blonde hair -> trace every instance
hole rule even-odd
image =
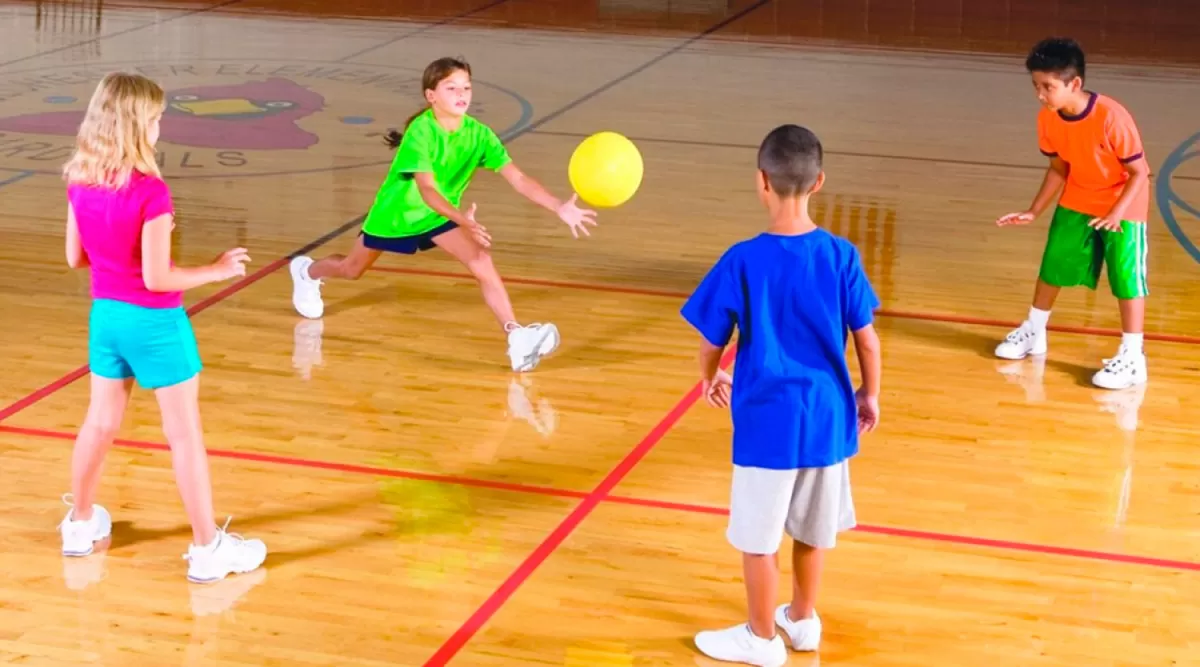
[[[133,171],[161,178],[154,148],[149,141],[148,132],[151,123],[162,116],[164,107],[165,91],[157,84],[144,76],[117,72],[106,75],[96,88],[78,132],[75,152],[62,170],[67,183],[118,188],[127,184]]]

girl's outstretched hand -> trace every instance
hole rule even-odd
[[[471,233],[475,240],[483,247],[490,247],[491,243],[491,238],[485,227],[479,224],[475,218],[476,205],[472,203],[465,216],[469,224],[467,231]]]
[[[569,226],[574,237],[578,239],[580,230],[587,236],[591,236],[586,225],[596,226],[596,212],[591,210],[579,208],[577,204],[578,194],[573,194],[571,198],[557,209],[557,213],[561,220]]]

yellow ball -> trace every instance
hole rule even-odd
[[[637,192],[643,176],[643,161],[637,147],[627,138],[617,133],[605,131],[593,135],[584,140],[575,150],[569,163],[568,174],[572,187],[586,203],[596,207],[616,207],[626,202]]]

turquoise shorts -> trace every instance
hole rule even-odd
[[[157,309],[106,299],[95,299],[92,306],[89,324],[89,364],[91,373],[107,379],[135,378],[141,386],[152,390],[180,384],[197,375],[202,367],[197,344],[188,316],[183,308]]]

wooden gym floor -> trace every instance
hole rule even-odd
[[[813,126],[827,147],[828,188],[814,211],[821,224],[857,243],[881,298],[885,367],[882,425],[852,464],[860,522],[829,557],[820,606],[827,632],[820,656],[794,656],[791,665],[1200,665],[1200,466],[1196,454],[1200,367],[1200,170],[1195,163],[1200,85],[1193,9],[1164,0],[1147,10],[1090,3],[826,2],[363,1],[341,5],[275,0],[158,3],[53,2],[0,4],[0,547],[0,663],[27,665],[711,665],[691,648],[695,631],[736,623],[745,615],[739,558],[723,539],[730,464],[728,415],[696,404],[695,335],[677,315],[681,301],[726,246],[761,229],[763,215],[752,192],[754,149],[766,130],[785,121]],[[255,263],[247,279],[188,295],[206,366],[202,397],[219,516],[233,515],[232,530],[264,538],[272,551],[264,570],[205,588],[187,585],[181,556],[189,540],[151,394],[137,392],[100,495],[118,521],[110,548],[88,559],[64,561],[57,552],[72,437],[86,410],[87,277],[62,262],[63,187],[55,174],[69,150],[78,113],[101,73],[119,67],[151,74],[196,112],[167,119],[161,157],[179,205],[179,260],[197,264],[236,244],[249,246]],[[569,153],[583,136],[608,128],[635,138],[646,157],[645,184],[630,205],[603,213],[592,238],[573,240],[562,225],[484,173],[472,190],[521,317],[558,323],[563,348],[529,376],[515,377],[473,282],[438,254],[388,260],[357,283],[327,283],[327,316],[312,324],[293,313],[285,258],[301,249],[319,254],[347,249],[391,157],[378,136],[415,108],[421,67],[443,54],[463,54],[476,65],[477,114],[505,135],[518,164],[562,193]],[[1156,181],[1150,234],[1149,388],[1112,394],[1091,388],[1088,376],[1116,348],[1117,306],[1105,289],[1064,293],[1046,362],[1000,363],[990,352],[1026,310],[1047,224],[999,231],[991,221],[1028,203],[1040,181],[1033,96],[1019,54],[1047,32],[1074,34],[1096,47],[1089,85],[1125,102],[1140,122]],[[231,118],[227,110],[254,103],[262,119]]]

